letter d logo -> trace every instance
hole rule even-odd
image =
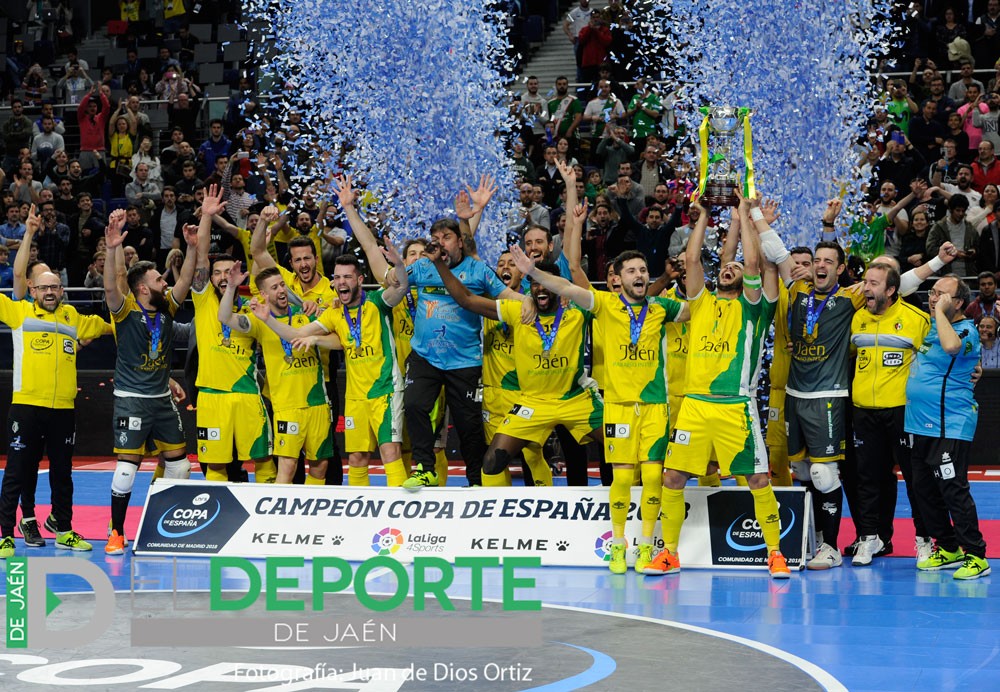
[[[7,589],[6,618],[7,648],[74,648],[80,644],[96,640],[110,627],[114,614],[115,597],[111,582],[104,572],[92,563],[70,558],[29,558],[12,558],[7,561],[6,585]],[[46,588],[46,577],[51,574],[76,575],[89,584],[94,590],[95,608],[89,621],[79,628],[53,630],[47,628],[47,616],[60,605],[61,599]],[[73,622],[79,620],[74,613]]]

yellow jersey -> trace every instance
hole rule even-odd
[[[410,289],[403,300],[393,308],[392,315],[393,335],[396,343],[397,359],[401,372],[405,373],[407,360],[412,350],[411,341],[414,331],[414,320],[416,309],[416,289]]]
[[[198,376],[196,382],[197,389],[220,393],[259,393],[256,377],[255,341],[251,336],[223,325],[218,319],[219,299],[212,284],[208,282],[201,292],[192,289],[192,298],[195,309],[194,324],[198,354]],[[248,316],[252,315],[247,301],[237,295],[235,299],[234,311]]]
[[[930,316],[902,300],[898,300],[881,315],[874,315],[866,309],[858,310],[854,315],[851,326],[851,344],[857,349],[852,390],[852,401],[857,407],[882,409],[906,405],[906,387],[911,365],[917,350],[930,330]]]
[[[58,409],[72,409],[77,395],[77,341],[87,339],[92,339],[112,332],[111,325],[98,316],[82,316],[71,305],[61,304],[52,313],[29,301],[14,301],[0,293],[0,320],[11,328],[13,347],[13,394],[11,403]]]
[[[666,370],[667,392],[673,396],[679,396],[684,394],[685,381],[690,332],[688,322],[668,322],[665,329],[664,352]],[[666,297],[679,302],[685,299],[678,292],[676,285],[666,291]]]
[[[327,404],[322,365],[315,348],[297,351],[292,350],[290,343],[283,341],[272,329],[251,314],[249,335],[259,343],[263,352],[270,398],[275,411],[281,411]],[[290,305],[285,314],[275,315],[276,319],[297,328],[314,321],[302,313],[299,307]]]
[[[751,381],[756,370],[760,350],[758,345],[759,329],[765,302],[763,296],[756,302],[749,301],[742,292],[734,299],[720,298],[707,289],[702,289],[698,295],[688,300],[691,314],[689,350],[684,395],[697,398],[728,398],[749,399],[755,393],[756,383]]]
[[[482,380],[484,387],[494,387],[510,391],[519,391],[519,384],[514,355],[514,329],[512,325],[492,319],[483,318],[483,359]]]
[[[328,332],[336,333],[341,342],[344,353],[347,378],[345,397],[350,400],[372,399],[403,390],[403,382],[396,358],[396,347],[392,332],[392,309],[386,305],[382,297],[382,290],[362,294],[361,302],[357,307],[348,308],[342,304],[325,310],[317,320]]]
[[[596,383],[587,374],[585,366],[585,334],[592,314],[574,305],[565,308],[561,304],[553,314],[538,314],[534,322],[528,326],[521,322],[521,302],[513,300],[497,300],[497,306],[499,319],[512,330],[515,345],[514,358],[518,384],[521,392],[535,399],[566,400],[581,394],[585,388],[596,388]]]
[[[668,298],[650,297],[635,305],[626,304],[624,294],[595,291],[592,287],[594,320],[601,324],[599,335],[604,357],[604,379],[602,383],[606,401],[614,403],[667,403],[665,368],[663,358],[663,344],[666,324],[676,319],[681,310],[681,303]],[[636,339],[632,338],[633,322],[638,328]]]
[[[779,281],[779,293],[774,321],[774,339],[773,354],[769,372],[769,381],[772,389],[784,389],[787,383],[791,359],[791,349],[789,345],[788,318],[789,292],[783,281]]]

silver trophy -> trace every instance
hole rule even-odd
[[[737,109],[730,106],[710,107],[707,117],[709,128],[715,139],[714,145],[711,149],[712,154],[709,160],[709,171],[703,201],[710,205],[724,207],[737,206],[739,202],[736,195],[737,173],[732,161],[732,154],[735,135],[741,123],[741,118]]]

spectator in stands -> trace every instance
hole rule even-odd
[[[203,187],[203,182],[196,177],[196,166],[193,160],[187,159],[182,163],[182,178],[178,180],[174,186],[177,192],[178,200],[179,205],[189,208],[193,207],[195,202],[194,195],[198,187]]]
[[[981,366],[985,369],[996,369],[1000,368],[1000,344],[997,343],[997,330],[999,322],[997,317],[990,315],[983,315],[978,322],[978,328],[981,344]]]
[[[950,114],[947,121],[948,133],[947,137],[955,142],[958,161],[964,163],[971,163],[974,159],[976,155],[976,151],[969,148],[969,136],[965,130],[965,121],[962,116],[957,112]]]
[[[111,172],[112,195],[118,197],[123,196],[126,184],[132,179],[132,174],[131,162],[133,154],[133,142],[128,130],[128,120],[116,112],[109,123],[108,130],[108,165]]]
[[[171,127],[180,127],[184,133],[185,140],[192,141],[196,139],[197,128],[196,124],[198,113],[197,105],[193,102],[189,95],[185,93],[181,93],[177,97],[176,101],[168,106],[168,113],[169,123]]]
[[[162,191],[159,184],[149,179],[149,169],[147,164],[139,163],[135,169],[135,180],[125,186],[125,197],[130,205],[140,208],[146,218],[150,217],[161,199]]]
[[[173,162],[164,172],[164,179],[165,183],[175,185],[182,178],[184,165],[190,162],[197,170],[197,165],[195,161],[195,153],[190,144],[186,141],[182,141],[178,147],[178,152]]]
[[[11,114],[9,118],[0,128],[5,146],[5,153],[2,166],[5,171],[10,171],[17,163],[21,148],[30,148],[33,136],[31,120],[24,115],[22,99],[15,98],[11,100]]]
[[[953,194],[960,194],[964,195],[971,205],[978,205],[982,194],[973,188],[974,168],[966,164],[959,164],[955,184],[942,183],[938,186],[942,197],[949,200]]]
[[[998,118],[1000,118],[1000,94],[990,93],[985,96],[988,111],[982,112],[978,109],[972,109],[972,124],[981,130],[983,139],[989,141],[994,145],[994,149],[1000,145],[1000,133],[998,133]]]
[[[616,183],[607,187],[607,195],[613,203],[623,201],[627,204],[632,217],[637,218],[645,206],[645,193],[642,187],[633,181],[631,174],[631,165],[625,169],[624,165],[620,168]]]
[[[173,57],[170,49],[164,45],[159,48],[157,62],[153,73],[153,77],[157,82],[161,81],[168,72],[180,73],[181,69],[180,63]]]
[[[933,79],[940,75],[933,61],[917,57],[914,61],[913,68],[908,81],[909,91],[915,100],[925,100],[930,98]],[[918,71],[920,74],[918,82]]]
[[[578,65],[577,81],[584,82],[590,82],[597,78],[599,67],[606,62],[612,41],[612,35],[606,14],[602,11],[595,11],[590,14],[589,23],[580,30],[577,41]]]
[[[3,246],[10,251],[17,252],[23,238],[26,228],[20,217],[19,208],[16,204],[11,204],[6,211],[6,222],[0,226],[0,238],[3,242]]]
[[[180,151],[180,146],[184,139],[184,131],[181,127],[173,126],[170,133],[171,141],[170,145],[163,148],[160,153],[160,161],[163,168],[166,168],[172,165],[176,159]]]
[[[511,152],[511,165],[515,175],[515,181],[519,183],[526,182],[530,183],[536,181],[535,167],[525,153],[525,146],[523,138],[519,136],[515,136],[512,143]]]
[[[55,116],[52,103],[49,101],[44,101],[41,106],[41,112],[38,118],[33,122],[32,129],[33,134],[36,135],[42,131],[42,120],[46,117],[52,118],[54,122],[54,129],[53,131],[61,135],[65,135],[65,125],[62,119]]]
[[[108,125],[111,107],[108,97],[93,87],[90,92],[84,95],[78,106],[78,113],[80,133],[80,152],[79,161],[85,172],[99,167],[100,162],[104,161],[104,151],[105,131]],[[97,99],[99,93],[100,101],[100,110],[99,112]]]
[[[920,110],[909,94],[905,82],[900,79],[890,80],[886,108],[892,122],[905,134],[909,135],[909,125],[911,117]]]
[[[140,73],[143,69],[141,62],[139,60],[137,50],[133,48],[128,48],[126,55],[126,60],[122,67],[122,86],[128,91],[139,82]]]
[[[93,261],[87,268],[82,284],[85,288],[104,288],[104,282],[103,276],[106,257],[106,251],[98,251],[93,254]],[[74,286],[80,284],[70,284]]]
[[[136,174],[137,166],[141,163],[146,165],[148,170],[148,177],[149,181],[163,185],[163,175],[159,159],[152,153],[152,138],[147,135],[141,137],[137,151],[133,154],[132,161],[132,170],[133,182],[136,178]]]
[[[968,87],[973,85],[978,86],[979,93],[985,91],[984,84],[973,77],[974,68],[971,61],[966,60],[961,62],[960,73],[960,78],[949,87],[948,97],[958,104],[967,100],[967,91]]]
[[[919,207],[912,212],[906,232],[899,235],[899,243],[896,249],[901,269],[903,273],[925,264],[932,258],[927,251],[926,237],[931,225],[931,219],[927,211]]]
[[[156,84],[149,73],[145,68],[141,68],[137,78],[125,88],[130,96],[134,95],[143,100],[150,100],[155,98],[156,94],[155,90]]]
[[[632,177],[647,194],[671,178],[668,164],[662,161],[659,149],[648,144],[641,156],[641,160],[637,165],[633,165]]]
[[[977,252],[979,238],[974,228],[965,219],[969,204],[968,198],[961,194],[955,194],[948,201],[948,214],[940,221],[934,224],[928,234],[926,247],[928,256],[932,257],[937,255],[944,242],[951,241],[958,250],[957,258],[952,262],[952,271],[961,276],[970,276],[976,273],[975,256]]]
[[[207,188],[213,185],[221,187],[223,179],[226,177],[226,172],[229,166],[229,158],[227,154],[223,154],[216,157],[214,161],[214,168],[210,174],[203,181]]]
[[[957,112],[963,119],[963,129],[969,137],[969,149],[974,152],[978,149],[979,144],[982,140],[983,133],[981,128],[976,126],[972,117],[973,112],[978,110],[981,115],[988,113],[989,109],[988,105],[983,101],[980,87],[974,84],[969,86],[966,92],[967,102],[958,108]]]
[[[527,147],[527,155],[529,159],[533,154],[535,145],[545,132],[545,124],[548,117],[547,100],[538,93],[539,82],[537,76],[528,76],[526,83],[526,90],[521,93],[513,105],[522,122],[521,134]]]
[[[593,151],[604,135],[604,130],[609,124],[614,125],[618,124],[625,115],[625,108],[621,101],[611,90],[611,82],[606,79],[598,80],[597,94],[587,105],[584,111],[583,123],[589,126]]]
[[[113,91],[120,90],[122,89],[122,82],[114,75],[113,71],[109,66],[102,69],[100,84],[106,86]]]
[[[956,13],[953,7],[948,6],[936,26],[935,31],[935,58],[941,65],[950,65],[953,59],[948,54],[955,54],[950,49],[952,42],[957,38],[964,39],[967,35],[967,28],[964,19]]]
[[[577,136],[576,131],[582,119],[584,107],[576,96],[568,93],[568,79],[564,76],[558,76],[555,85],[556,93],[554,98],[548,102],[549,122],[546,127],[553,137],[564,137],[574,142]]]
[[[150,224],[152,232],[158,243],[157,256],[156,262],[158,266],[166,266],[166,255],[173,248],[180,248],[183,225],[190,222],[191,214],[176,205],[176,192],[174,188],[167,186],[162,193],[162,205],[156,211]]]
[[[998,310],[996,289],[997,281],[994,272],[983,271],[978,274],[979,296],[965,308],[965,315],[977,323],[985,316],[1000,320],[1000,310]]]
[[[38,196],[42,189],[42,183],[33,179],[33,165],[30,160],[22,162],[17,172],[13,177],[13,181],[10,186],[10,190],[13,194],[16,201],[29,204],[34,204],[38,202]]]
[[[134,248],[140,261],[155,261],[158,244],[158,240],[154,238],[150,227],[143,221],[140,209],[134,206],[129,206],[126,211],[126,223],[125,230],[129,233],[124,245]]]
[[[603,170],[602,179],[606,185],[613,185],[617,180],[620,164],[624,162],[629,162],[635,157],[635,148],[626,141],[627,132],[625,128],[620,126],[605,128],[605,136],[598,145],[596,153],[596,161],[603,164]]]
[[[589,5],[589,0],[579,0],[579,5],[571,9],[567,14],[563,22],[563,30],[568,39],[573,43],[576,58],[577,72],[577,81],[583,81],[582,75],[580,70],[581,62],[581,52],[579,42],[579,35],[584,28],[589,24],[591,16],[593,12]]]
[[[236,224],[245,224],[250,208],[256,201],[255,197],[246,191],[246,185],[244,176],[233,172],[236,167],[236,159],[234,158],[227,167],[227,173],[222,182],[223,199],[226,203],[225,214]]]
[[[42,122],[42,132],[34,136],[31,147],[31,154],[33,159],[38,166],[38,170],[45,170],[50,158],[56,150],[65,149],[65,143],[63,137],[59,134],[55,132],[55,124],[54,119],[50,117],[45,117]]]
[[[88,268],[87,261],[97,250],[98,241],[103,239],[103,235],[107,224],[104,219],[94,213],[92,197],[89,193],[83,192],[77,195],[77,213],[68,220],[70,235],[68,246],[69,250],[69,259],[67,269],[71,286],[80,286],[83,282]]]
[[[982,233],[990,223],[996,219],[996,212],[1000,198],[1000,189],[997,185],[987,184],[984,188],[978,205],[971,205],[967,217],[968,222],[972,224],[978,232]]]
[[[544,149],[543,155],[544,159],[543,165],[537,172],[537,183],[540,184],[545,192],[545,204],[550,207],[555,205],[558,195],[558,185],[562,180],[556,165],[557,151],[555,145],[547,145]]]
[[[915,152],[926,165],[939,159],[941,150],[947,135],[946,127],[936,119],[937,107],[937,102],[928,100],[923,103],[920,113],[914,116],[909,123],[909,138],[914,147]]]
[[[582,247],[584,255],[588,258],[587,273],[591,281],[604,281],[606,277],[607,262],[629,247],[625,241],[625,231],[619,228],[618,217],[612,210],[611,204],[606,197],[599,197],[594,210],[588,220],[588,224],[582,240]]]
[[[61,95],[62,102],[70,104],[80,104],[87,93],[95,87],[94,83],[85,70],[78,64],[71,64],[68,69],[64,77],[57,82],[56,89],[57,93]]]
[[[0,289],[9,289],[13,288],[13,269],[9,262],[9,250],[4,246],[0,246]]]
[[[635,87],[636,93],[630,101],[626,109],[626,117],[631,119],[631,140],[637,149],[644,150],[646,137],[656,132],[663,108],[660,98],[646,78],[642,77],[636,80]]]
[[[140,110],[141,103],[138,95],[129,95],[124,102],[124,108],[119,107],[119,115],[126,118],[129,124],[129,133],[135,142],[144,136],[151,136],[153,134],[148,115]]]
[[[532,226],[537,226],[549,230],[551,222],[549,208],[536,201],[533,186],[526,182],[519,186],[520,206],[510,212],[508,219],[508,238],[515,242],[520,242],[525,231]]]
[[[178,59],[183,69],[189,72],[194,65],[194,55],[195,47],[200,43],[200,39],[191,33],[188,25],[181,25],[178,30],[178,40],[180,47],[178,54]]]
[[[1000,164],[996,157],[993,143],[988,140],[982,140],[978,146],[980,156],[972,164],[973,179],[972,184],[973,189],[981,192],[987,184],[1000,185]]]
[[[23,80],[21,86],[24,91],[24,95],[25,101],[31,105],[36,106],[40,105],[48,86],[45,80],[41,65],[35,63],[30,67]]]
[[[174,71],[167,71],[163,76],[155,85],[155,92],[159,100],[166,101],[168,106],[177,103],[181,95],[185,95],[189,98],[200,94],[200,88],[191,80],[185,77],[181,69]]]
[[[982,66],[993,65],[1000,57],[1000,10],[1000,0],[988,0],[985,14],[978,16],[974,26],[974,38],[972,42],[973,54],[977,63]]]
[[[56,194],[53,201],[56,207],[57,213],[61,219],[67,219],[76,214],[78,209],[77,198],[73,193],[72,182],[67,178],[62,178],[58,185]]]
[[[69,178],[73,184],[73,189],[75,194],[86,192],[94,196],[99,196],[100,192],[105,176],[102,168],[100,166],[93,174],[85,175],[80,161],[71,159],[68,165],[69,171]]]
[[[918,176],[921,166],[914,161],[908,150],[912,145],[898,142],[891,138],[886,144],[886,153],[879,161],[875,168],[879,186],[886,181],[892,181],[897,189],[907,189],[911,181]]]
[[[993,78],[991,78],[987,84],[987,91],[991,93],[996,91],[1000,91],[1000,60],[997,60],[994,65],[995,73]]]
[[[70,239],[70,230],[68,226],[58,222],[55,206],[52,202],[41,204],[41,224],[33,239],[38,245],[39,260],[48,265],[51,271],[61,275],[64,284],[68,284],[68,276],[65,268],[66,252]]]
[[[956,142],[951,137],[946,137],[943,142],[941,149],[941,156],[935,162],[931,164],[929,171],[929,177],[932,185],[939,186],[944,183],[953,184],[957,181],[957,175],[960,164],[957,154],[957,149]]]

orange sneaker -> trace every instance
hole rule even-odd
[[[642,573],[646,575],[660,575],[673,574],[679,572],[681,568],[678,555],[665,548],[643,569]]]
[[[790,579],[791,573],[785,558],[779,550],[773,550],[768,557],[768,567],[770,574],[773,579]]]
[[[125,551],[125,541],[124,536],[113,530],[108,538],[105,550],[106,554],[111,555],[122,555]]]

